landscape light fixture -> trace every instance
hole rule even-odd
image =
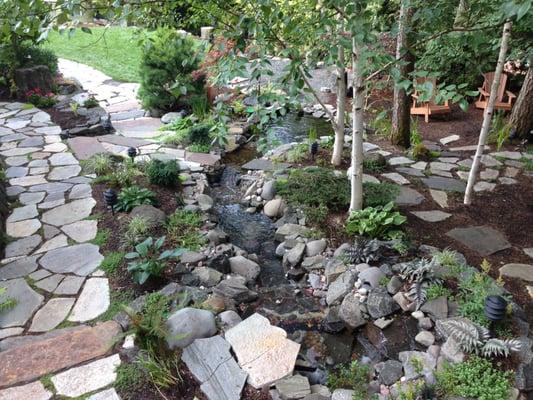
[[[117,194],[114,190],[110,188],[105,191],[103,195],[105,202],[106,206],[111,208],[112,213],[114,216],[114,207],[117,203],[118,198]]]

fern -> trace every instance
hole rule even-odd
[[[370,240],[364,239],[360,239],[355,241],[353,246],[349,247],[344,251],[342,256],[346,262],[353,264],[368,263],[372,261],[376,261],[380,256],[378,252],[380,245],[379,241],[375,239]]]
[[[411,285],[407,293],[407,297],[412,301],[416,301],[416,310],[418,310],[427,299],[427,290],[430,285],[434,283],[439,283],[440,279],[435,276],[434,271],[437,264],[435,260],[420,259],[409,263],[404,264],[400,272],[400,276],[405,280],[411,283]]]
[[[494,357],[501,356],[508,357],[511,352],[519,352],[522,347],[522,343],[516,339],[504,340],[496,338],[491,338],[486,342],[480,350],[480,354],[484,357]]]

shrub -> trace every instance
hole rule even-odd
[[[448,288],[442,285],[442,283],[433,283],[428,286],[426,291],[427,295],[427,301],[429,301],[440,297],[445,296],[448,298],[452,298],[452,291]]]
[[[161,252],[165,239],[164,235],[155,241],[150,237],[141,243],[135,246],[135,251],[126,254],[125,258],[129,260],[136,260],[128,263],[128,271],[132,273],[134,282],[143,285],[151,276],[160,277],[167,265],[167,259],[174,258],[180,256],[184,251],[181,249],[168,250]]]
[[[290,163],[298,163],[303,161],[307,158],[310,157],[309,146],[305,143],[301,143],[293,146],[286,154],[286,161]]]
[[[85,108],[93,108],[99,106],[99,102],[92,96],[85,100],[83,104]]]
[[[112,187],[117,188],[127,187],[132,186],[135,182],[136,178],[142,175],[142,172],[138,169],[136,165],[128,161],[123,164],[116,166],[112,164],[111,165],[113,169],[110,173],[103,175],[97,177],[94,181],[96,183],[104,183]]]
[[[370,207],[383,206],[389,203],[394,201],[398,195],[400,191],[399,186],[394,184],[384,182],[383,183],[364,182],[363,187],[364,196],[363,198],[365,207]]]
[[[51,107],[57,103],[54,94],[50,92],[46,93],[42,92],[40,88],[35,88],[25,93],[26,98],[28,102],[32,104],[36,107],[46,108]]]
[[[114,170],[113,162],[112,158],[107,154],[103,153],[99,153],[94,155],[87,160],[83,162],[84,172],[89,173],[93,173],[98,176],[102,176],[110,173]]]
[[[393,203],[391,202],[384,206],[368,207],[358,211],[352,212],[347,221],[346,226],[346,230],[348,234],[365,236],[373,238],[388,239],[394,238],[398,236],[400,226],[406,221],[406,217],[402,215],[398,212],[393,210]]]
[[[147,166],[146,171],[147,174],[151,183],[160,186],[173,188],[179,186],[180,182],[179,175],[179,168],[177,162],[173,160],[168,161],[164,162],[160,160],[155,159],[150,161]]]
[[[342,366],[332,372],[328,373],[327,381],[327,385],[331,392],[337,389],[347,389],[354,390],[353,400],[363,400],[368,398],[368,385],[370,369],[368,365],[359,362],[355,360],[348,365]]]
[[[118,211],[130,212],[134,208],[140,205],[148,204],[151,205],[156,205],[157,201],[155,193],[148,189],[137,186],[131,186],[124,189],[119,193],[116,208],[117,212]]]
[[[197,95],[192,95],[189,102],[191,108],[192,114],[200,120],[204,119],[208,116],[209,112],[209,108],[210,108],[208,100],[205,94],[201,94]]]
[[[189,146],[188,146],[187,150],[190,152],[199,153],[204,153],[206,154],[210,152],[210,145],[206,144],[193,144]]]
[[[210,135],[210,131],[213,125],[208,122],[204,122],[195,125],[191,127],[188,133],[188,143],[191,144],[209,145],[211,141]]]
[[[459,396],[482,400],[507,400],[509,395],[511,373],[497,370],[493,367],[489,361],[476,356],[472,356],[463,363],[451,364],[445,364],[442,370],[436,372],[437,385],[437,391],[443,395],[450,396]]]
[[[195,212],[182,210],[177,210],[168,218],[167,225],[167,235],[172,242],[183,248],[191,250],[196,250],[204,246],[205,240],[200,234],[199,229],[202,224],[202,220],[199,214]]]
[[[191,38],[183,35],[172,29],[159,29],[146,40],[143,52],[140,67],[141,84],[138,95],[144,107],[150,109],[169,110],[177,106],[180,97],[192,93],[199,93],[204,89],[202,80],[194,81],[190,73],[197,70],[202,56],[198,44]]]

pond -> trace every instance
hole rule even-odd
[[[300,115],[296,113],[290,113],[285,116],[277,120],[268,126],[267,131],[267,136],[269,144],[273,147],[282,144],[294,142],[301,142],[307,138],[311,129],[316,130],[318,137],[323,136],[330,136],[334,135],[333,127],[330,122],[322,118],[316,118],[310,115]]]

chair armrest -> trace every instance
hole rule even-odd
[[[490,93],[486,92],[483,88],[478,88],[479,91],[481,95],[486,96],[486,97],[490,96]]]
[[[507,96],[511,99],[516,98],[516,95],[515,94],[511,92],[506,90],[506,92]]]
[[[413,97],[413,98],[418,100],[419,96],[418,94],[414,93],[410,95]]]

